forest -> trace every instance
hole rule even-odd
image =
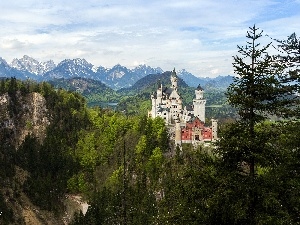
[[[237,116],[232,119],[224,120],[220,127],[218,141],[209,145],[200,145],[196,147],[189,144],[175,146],[169,138],[169,133],[162,118],[152,119],[147,117],[146,113],[130,114],[97,107],[88,107],[85,98],[78,93],[56,88],[45,82],[18,81],[14,78],[2,79],[0,85],[0,95],[7,93],[10,99],[9,110],[10,119],[17,115],[23,106],[18,102],[19,96],[25,96],[33,92],[39,93],[45,98],[50,122],[47,127],[45,139],[41,142],[34,136],[28,135],[18,147],[11,137],[11,130],[0,125],[0,165],[1,187],[11,186],[17,198],[19,192],[25,192],[34,204],[42,209],[61,214],[64,209],[63,201],[65,194],[81,194],[90,205],[86,214],[79,212],[74,215],[71,225],[122,224],[208,224],[214,225],[229,224],[300,224],[300,149],[299,92],[300,40],[294,33],[285,40],[274,40],[265,46],[261,46],[261,39],[266,38],[261,30],[254,26],[249,28],[245,46],[238,46],[238,54],[232,58],[236,77],[225,93],[229,106],[235,108]],[[14,213],[5,199],[5,193],[0,192],[0,224],[25,224],[22,219],[16,220]],[[30,174],[22,185],[13,182],[18,166]],[[274,46],[278,54],[269,56],[268,52]]]

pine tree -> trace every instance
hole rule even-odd
[[[283,70],[281,74],[278,74],[280,79],[282,83],[282,88],[281,92],[282,98],[281,97],[282,103],[282,107],[280,112],[282,112],[282,116],[287,117],[291,117],[299,118],[300,114],[300,106],[299,108],[300,102],[299,92],[300,72],[300,40],[294,32],[285,40],[276,40],[278,44],[277,48],[280,53],[276,58],[278,63],[282,68]]]
[[[238,46],[238,55],[234,57],[233,67],[237,76],[229,87],[226,94],[227,95],[229,104],[238,110],[239,118],[237,122],[227,129],[227,135],[224,135],[219,144],[218,150],[223,160],[226,170],[233,172],[226,174],[232,178],[225,178],[225,189],[234,187],[234,191],[240,192],[242,201],[237,201],[238,192],[235,196],[229,195],[232,201],[236,201],[236,207],[229,207],[233,210],[237,210],[240,215],[235,217],[224,209],[226,221],[236,224],[243,223],[256,224],[259,189],[259,183],[257,175],[257,167],[264,164],[267,160],[274,160],[267,157],[266,146],[267,141],[261,133],[257,132],[256,126],[265,120],[268,116],[276,113],[279,106],[281,85],[277,75],[281,73],[282,68],[276,61],[274,57],[270,56],[267,52],[271,44],[261,47],[259,42],[263,32],[254,26],[248,31],[246,36],[248,40],[246,46]],[[224,215],[220,216],[224,219]]]

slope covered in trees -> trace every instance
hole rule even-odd
[[[61,222],[64,211],[64,201],[66,194],[82,195],[90,205],[86,214],[77,213],[70,224],[299,224],[300,184],[299,173],[299,130],[299,48],[300,42],[296,35],[292,35],[285,41],[277,42],[281,52],[276,57],[266,54],[271,45],[259,46],[260,40],[264,37],[255,26],[248,31],[246,47],[238,47],[238,55],[234,57],[234,66],[237,76],[227,91],[228,102],[236,109],[239,116],[236,121],[220,128],[220,140],[209,147],[202,145],[195,147],[184,143],[181,148],[171,142],[163,120],[159,118],[151,119],[143,115],[121,113],[98,107],[88,108],[85,99],[78,93],[60,89],[56,90],[47,83],[20,82],[13,78],[0,81],[0,94],[6,98],[1,98],[1,108],[5,104],[7,112],[0,111],[2,120],[0,130],[0,166],[1,184],[0,205],[1,209],[0,224],[25,224],[23,214],[17,210],[17,206],[24,206],[22,200],[25,194],[38,209],[54,212],[57,223]],[[31,108],[22,100],[32,93],[38,93],[44,98],[47,115],[46,134],[44,139],[40,139],[32,132],[22,139],[21,143],[14,141],[14,130],[11,121]],[[23,126],[30,130],[34,124],[26,120]],[[276,115],[280,120],[270,120],[271,115]],[[20,179],[20,170],[25,175]]]
[[[153,156],[158,162],[150,167],[157,172],[152,175],[147,173],[147,159],[144,171],[139,153],[148,147],[145,138],[140,139],[135,149],[136,155],[133,161],[125,160],[123,165],[128,166],[116,172],[119,182],[113,183],[117,186],[101,189],[91,200],[91,208],[85,216],[81,214],[76,217],[73,224],[114,224],[118,223],[127,224],[264,224],[299,224],[300,183],[299,178],[299,142],[297,138],[299,134],[298,106],[299,96],[297,95],[299,74],[298,60],[292,61],[288,56],[270,56],[266,53],[270,45],[260,47],[259,42],[263,36],[255,26],[250,28],[247,35],[248,41],[246,47],[238,47],[239,53],[235,58],[234,67],[238,76],[228,90],[227,94],[229,103],[237,109],[240,117],[237,121],[222,128],[219,141],[215,145],[215,150],[206,149],[202,147],[195,149],[188,145],[183,145],[181,150],[177,147],[171,158],[166,155],[157,154],[153,149]],[[294,48],[293,54],[298,51],[300,42],[294,35],[293,42],[283,42],[285,47]],[[136,167],[131,175],[129,167],[134,161],[142,167]],[[270,122],[271,115],[277,115],[284,119]],[[291,67],[281,62],[284,57],[295,66]],[[293,78],[293,83],[285,82],[288,77]]]
[[[84,96],[85,97],[88,104],[89,105],[101,105],[102,103],[117,102],[119,102],[118,101],[120,97],[115,91],[104,84],[100,81],[85,78],[76,77],[74,78],[66,79],[62,78],[60,79],[55,79],[51,81],[49,81],[50,84],[54,86],[54,88],[59,89],[59,88],[71,91],[77,92]]]

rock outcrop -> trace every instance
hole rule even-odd
[[[41,143],[44,139],[46,134],[46,128],[49,124],[49,117],[45,98],[41,94],[33,92],[25,95],[22,95],[17,91],[16,96],[17,101],[14,101],[13,98],[6,93],[6,94],[0,96],[0,129],[5,129],[8,131],[6,133],[10,136],[9,140],[13,146],[18,147],[23,141],[27,135],[31,135],[36,137]]]

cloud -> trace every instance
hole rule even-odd
[[[147,63],[144,61],[135,61],[131,64],[135,67],[141,65],[143,65]]]
[[[6,39],[0,42],[0,47],[5,50],[14,49],[21,49],[26,46],[27,46],[27,43],[19,41],[20,40],[14,39]]]
[[[220,69],[216,68],[210,71],[210,73],[214,75],[216,75],[220,74]]]
[[[155,0],[113,0],[104,2],[95,0],[54,0],[50,1],[42,0],[16,0],[0,2],[0,22],[2,26],[0,33],[0,47],[4,50],[1,56],[9,59],[26,54],[38,59],[53,59],[57,62],[66,58],[84,57],[95,65],[112,66],[117,63],[129,66],[144,62],[152,66],[158,66],[166,70],[175,67],[179,69],[184,68],[198,76],[216,76],[216,73],[225,74],[232,72],[232,55],[236,54],[236,45],[244,45],[246,32],[249,26],[256,24],[269,34],[276,38],[286,37],[293,32],[299,33],[299,1],[255,0],[250,1],[244,0],[213,1],[209,0],[171,0],[167,1]],[[213,68],[208,67],[213,64]]]

